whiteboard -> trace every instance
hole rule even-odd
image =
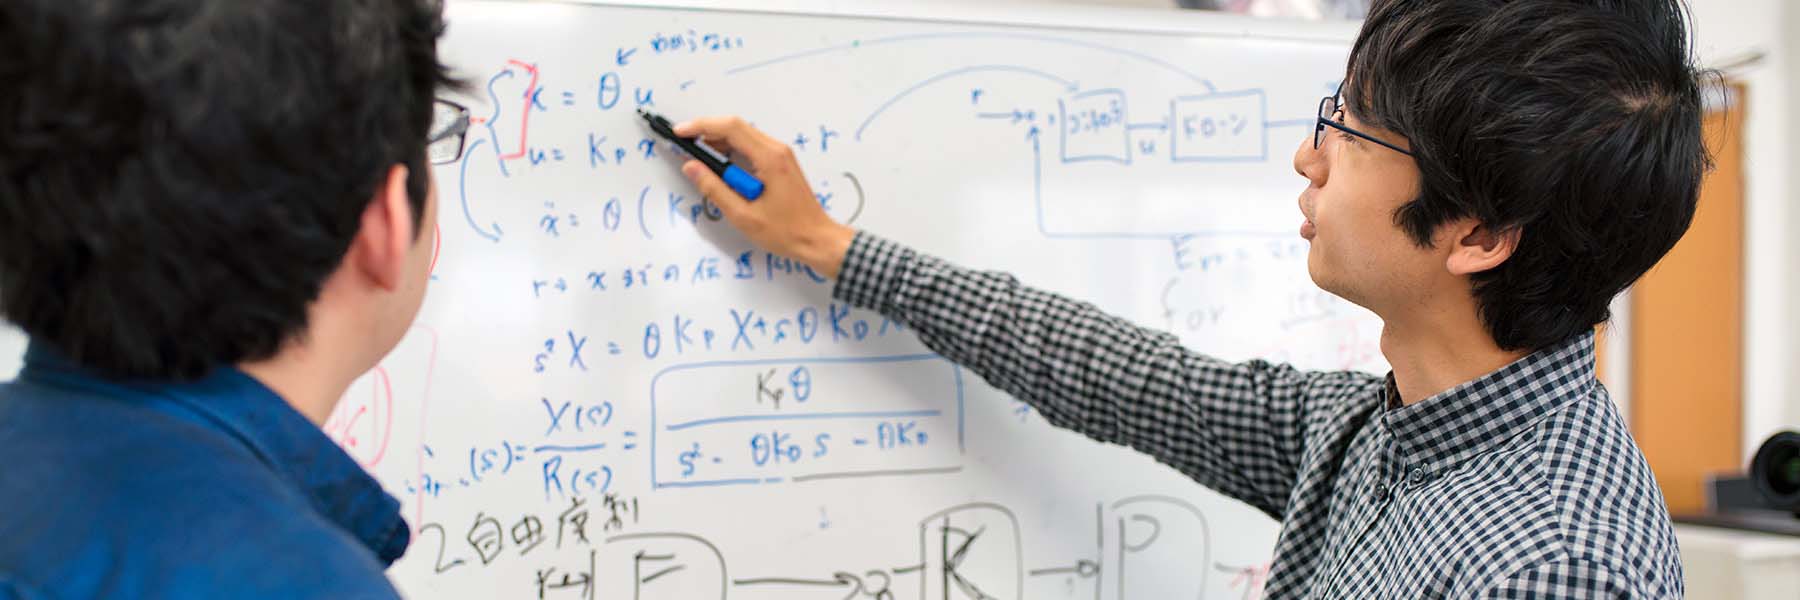
[[[1036,6],[1025,24],[997,9],[932,5],[848,9],[835,2],[792,2],[775,11],[728,10],[719,4],[638,6],[451,1],[444,59],[475,85],[461,97],[477,118],[465,159],[437,169],[441,238],[430,291],[417,325],[380,367],[354,385],[325,428],[403,501],[415,543],[389,575],[407,595],[425,598],[1250,598],[1259,593],[1278,527],[1254,510],[1204,489],[1150,458],[1048,426],[1026,406],[925,350],[903,326],[830,300],[830,284],[793,262],[758,251],[712,215],[632,113],[640,103],[678,118],[736,112],[792,145],[833,217],[971,267],[1011,271],[1028,284],[1066,293],[1228,359],[1262,356],[1318,368],[1381,369],[1373,317],[1315,289],[1307,278],[1290,153],[1309,132],[1317,100],[1335,89],[1351,29],[1187,14],[1098,12]]]

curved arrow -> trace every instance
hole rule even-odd
[[[865,119],[857,129],[854,138],[860,141],[865,129],[881,114],[907,96],[934,83],[967,74],[983,72],[1007,72],[1024,74],[1048,80],[1059,84],[1069,91],[1074,91],[1077,87],[1075,83],[1066,79],[1037,70],[1024,67],[1007,65],[978,65],[953,70],[931,77],[909,87],[877,108],[870,116]]]
[[[945,39],[1019,39],[1080,47],[1127,56],[1153,64],[1176,73],[1207,88],[1210,93],[1217,90],[1208,79],[1200,77],[1166,60],[1140,52],[1074,39],[1027,33],[981,32],[939,32],[937,33],[909,34],[863,40],[854,40],[849,43],[793,53],[729,69],[724,72],[728,76],[794,60],[837,52],[851,51],[864,47],[892,43]],[[1193,37],[1213,37],[1232,38],[1255,37],[1235,34],[1208,34],[1195,32]],[[1340,44],[1323,40],[1297,39],[1301,41]],[[1292,41],[1296,38],[1282,38]]]
[[[497,223],[492,223],[493,233],[488,232],[476,224],[469,207],[467,177],[468,166],[473,159],[474,150],[488,140],[476,139],[469,147],[463,158],[459,173],[459,195],[466,222],[479,235],[495,242],[499,241],[501,232]]]

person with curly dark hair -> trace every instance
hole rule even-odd
[[[434,97],[451,82],[435,48],[444,26],[436,0],[230,0],[8,0],[0,3],[0,213],[0,314],[32,339],[20,377],[0,390],[0,598],[386,598],[398,595],[383,574],[410,540],[397,502],[319,428],[347,387],[398,343],[420,306],[429,273],[437,201],[429,164],[459,155],[467,113]]]
[[[905,323],[931,348],[1034,406],[1050,422],[1105,442],[1128,445],[1284,523],[1266,590],[1269,598],[1675,598],[1684,593],[1680,560],[1666,504],[1640,451],[1594,372],[1594,327],[1608,319],[1609,302],[1668,252],[1689,226],[1709,160],[1701,137],[1703,75],[1693,64],[1680,0],[1375,0],[1356,40],[1340,93],[1320,100],[1314,132],[1295,151],[1293,165],[1306,184],[1297,201],[1313,282],[1383,318],[1381,350],[1393,369],[1385,378],[1354,372],[1306,372],[1262,361],[1230,364],[1190,351],[1165,332],[1143,328],[1070,299],[1022,286],[1009,274],[971,271],[833,221],[818,205],[789,147],[732,117],[705,118],[676,128],[746,156],[766,188],[758,202],[749,204],[696,161],[682,168],[727,219],[758,244],[836,279],[834,296]]]

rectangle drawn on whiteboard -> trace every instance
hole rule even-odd
[[[1083,92],[1058,101],[1060,123],[1055,123],[1061,133],[1061,160],[1066,163],[1102,160],[1130,164],[1131,157],[1125,93],[1117,89],[1103,89]]]
[[[659,372],[651,383],[652,486],[658,488],[743,485],[869,477],[952,473],[960,470],[964,443],[962,376],[960,368],[934,354],[878,357],[722,361],[673,366]]]
[[[1171,101],[1174,126],[1170,129],[1173,160],[1177,162],[1234,161],[1263,161],[1267,159],[1268,145],[1266,131],[1266,96],[1262,90],[1247,90],[1196,96],[1182,96]]]

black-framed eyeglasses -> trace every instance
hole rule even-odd
[[[1410,157],[1413,153],[1388,142],[1379,139],[1373,136],[1350,127],[1337,118],[1340,111],[1339,100],[1339,94],[1323,97],[1319,105],[1317,121],[1313,138],[1315,151],[1321,147],[1327,127],[1335,128],[1346,133],[1375,143]]]
[[[464,106],[449,100],[435,99],[431,124],[429,131],[427,152],[430,164],[439,165],[453,163],[460,159],[464,150],[465,139],[470,125],[470,111]]]

